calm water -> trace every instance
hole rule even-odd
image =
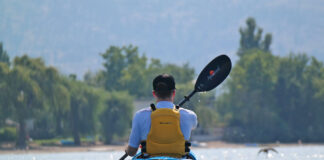
[[[264,154],[257,155],[260,148],[255,147],[247,148],[229,148],[227,149],[223,148],[219,149],[195,149],[194,151],[199,160],[258,160],[262,159],[285,160],[324,160],[324,146],[304,146],[302,147],[278,147],[276,148],[279,154],[273,152],[267,156]],[[55,153],[23,154],[14,155],[12,154],[4,154],[0,155],[0,160],[117,160],[122,156],[123,152],[74,152],[72,153]]]

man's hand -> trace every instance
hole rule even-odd
[[[137,152],[138,148],[134,148],[130,146],[129,145],[125,151],[129,156],[134,156]]]

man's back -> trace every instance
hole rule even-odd
[[[162,74],[157,76],[153,80],[153,89],[152,93],[157,103],[156,106],[156,111],[152,112],[151,108],[146,108],[141,110],[136,113],[133,119],[132,129],[129,140],[129,144],[126,150],[126,153],[131,156],[135,155],[138,149],[140,142],[146,140],[143,143],[144,148],[142,153],[150,155],[162,155],[166,154],[179,155],[184,156],[189,149],[188,145],[185,141],[190,139],[191,130],[197,126],[197,117],[195,113],[189,110],[184,109],[176,110],[170,110],[175,108],[173,103],[176,91],[175,82],[173,76],[166,74]],[[175,147],[179,150],[176,150],[171,147]],[[155,107],[151,106],[154,111]],[[161,108],[169,108],[167,109],[159,109]],[[152,124],[151,123],[151,118],[153,119]]]
[[[137,111],[133,119],[132,130],[129,141],[129,145],[132,147],[137,148],[142,140],[146,140],[147,136],[150,131],[151,123],[151,115],[152,111],[150,107]],[[189,140],[190,138],[191,130],[195,128],[197,125],[197,118],[196,114],[192,111],[186,109],[180,108],[180,127],[183,134],[185,140]],[[166,101],[161,101],[157,103],[156,107],[157,109],[162,108],[168,108],[173,109],[174,105],[172,102]]]

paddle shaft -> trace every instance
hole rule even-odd
[[[126,152],[119,160],[124,160],[128,155]]]
[[[192,96],[198,91],[194,90],[187,96],[184,96],[184,99],[177,105],[181,107],[185,102],[189,101]]]

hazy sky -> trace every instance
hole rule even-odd
[[[239,27],[245,26],[245,20],[250,16],[255,18],[259,26],[263,28],[265,33],[273,33],[273,42],[271,49],[274,54],[283,56],[291,52],[297,53],[304,52],[324,61],[324,0],[309,0],[305,1],[297,0],[209,0],[200,1],[194,0],[104,0],[97,1],[57,0],[0,0],[0,38],[11,57],[27,53],[34,57],[42,56],[47,63],[56,66],[64,73],[77,73],[80,77],[88,70],[96,71],[102,68],[102,59],[99,54],[104,52],[111,45],[137,45],[141,53],[145,53],[148,57],[159,58],[164,62],[177,63],[181,64],[187,62],[197,70],[201,70],[212,58],[222,53],[228,54],[233,60],[237,59],[235,53],[239,46]]]

